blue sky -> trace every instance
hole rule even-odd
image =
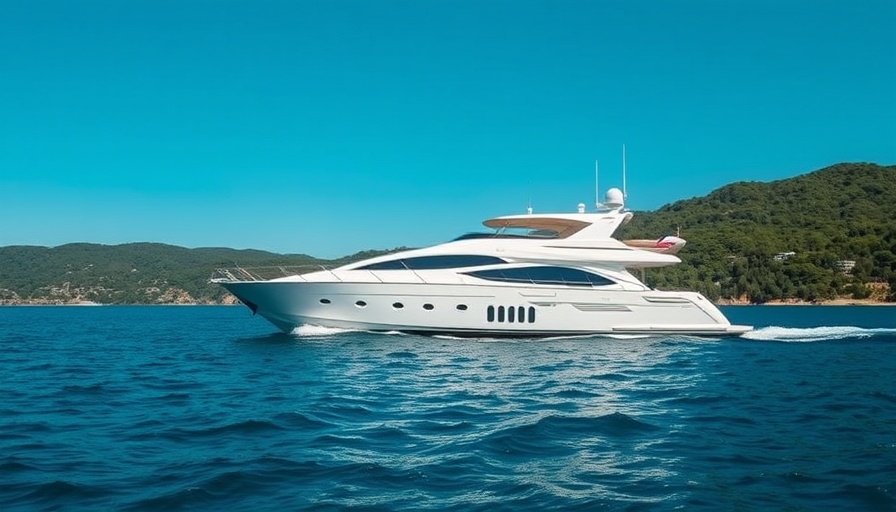
[[[594,202],[594,159],[600,160],[602,189],[620,184],[621,146],[627,146],[629,208],[649,211],[669,202],[701,195],[730,182],[779,180],[847,160],[896,164],[896,1],[678,1],[382,0],[372,1],[168,0],[0,1],[0,245],[58,245],[71,242],[117,243],[155,241],[191,247],[221,246],[335,257],[365,249],[428,245],[480,228],[485,217],[524,212],[530,200],[536,212],[573,211],[578,202]]]

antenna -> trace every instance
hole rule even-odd
[[[626,160],[625,145],[623,142],[622,149],[622,163],[623,195],[623,199],[627,199],[626,184]]]
[[[599,169],[598,160],[595,160],[595,205],[597,209],[600,209],[602,205],[600,201],[599,176]]]

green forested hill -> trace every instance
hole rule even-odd
[[[373,254],[363,253],[332,262],[316,259],[306,255],[283,255],[255,250],[238,250],[223,248],[204,248],[192,249],[156,243],[136,243],[110,246],[94,244],[76,243],[53,248],[29,246],[0,247],[0,303],[61,303],[91,301],[107,304],[204,303],[226,302],[229,296],[221,287],[207,282],[215,268],[241,266],[246,267],[301,266],[339,263]]]
[[[688,243],[680,254],[682,265],[647,271],[647,283],[661,289],[679,288],[698,290],[713,299],[736,299],[757,302],[788,299],[814,301],[841,297],[866,298],[876,289],[878,299],[896,300],[896,166],[887,167],[871,164],[840,164],[794,178],[768,183],[746,182],[727,185],[703,197],[679,201],[652,212],[640,212],[617,235],[623,238],[656,238],[679,230]],[[215,248],[190,249],[162,244],[138,243],[112,246],[76,243],[52,248],[28,246],[0,247],[0,303],[60,303],[86,301],[114,304],[171,303],[185,302],[216,303],[230,299],[221,287],[207,283],[215,267],[242,267],[333,265],[381,253],[372,250],[333,261],[321,261],[306,255],[280,255],[262,251]],[[855,261],[855,267],[847,274],[841,267],[844,260]],[[776,261],[775,254],[793,252],[792,257]]]
[[[649,238],[679,232],[689,242],[679,255],[684,264],[649,272],[647,282],[659,288],[685,287],[698,290],[713,298],[738,298],[755,302],[786,299],[813,301],[845,296],[865,299],[873,290],[866,283],[890,283],[890,301],[896,288],[896,167],[861,163],[836,165],[793,178],[769,183],[744,182],[727,185],[703,197],[679,201],[652,212],[639,212],[620,234],[627,238]],[[845,260],[856,261],[852,273],[843,273],[840,262]],[[774,255],[789,252],[796,254],[783,260],[776,260]]]

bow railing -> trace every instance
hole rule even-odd
[[[303,265],[299,266],[278,266],[244,267],[239,266],[223,268],[216,268],[208,281],[215,283],[245,281],[262,281],[305,274],[318,271],[327,271],[331,270],[322,265]]]

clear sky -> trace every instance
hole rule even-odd
[[[275,0],[1,0],[0,9],[0,246],[153,241],[192,247],[221,246],[335,257],[365,249],[429,245],[478,228],[486,217],[523,212],[530,201],[536,212],[574,211],[578,202],[594,203],[594,159],[600,161],[602,189],[621,185],[621,146],[627,146],[629,208],[642,211],[703,194],[730,182],[779,180],[841,162],[896,163],[896,1],[662,0]]]

